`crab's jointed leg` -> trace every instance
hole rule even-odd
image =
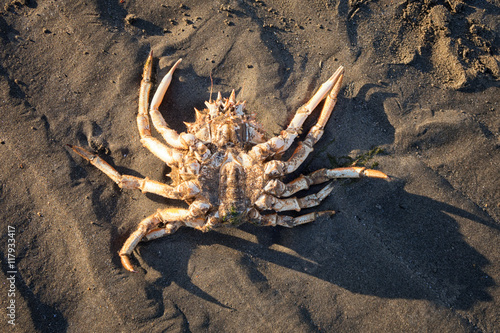
[[[119,252],[122,264],[128,271],[136,272],[130,262],[130,256],[133,251],[139,242],[143,240],[153,240],[174,233],[180,226],[186,226],[202,230],[205,223],[205,219],[201,217],[193,217],[191,211],[186,209],[170,208],[160,209],[155,213],[147,217],[141,221],[137,229],[128,238]],[[166,224],[162,227],[157,227],[161,224]]]
[[[304,140],[299,142],[298,146],[288,161],[273,160],[267,163],[265,169],[265,174],[272,177],[276,177],[291,173],[299,167],[313,150],[313,146],[317,143],[324,133],[324,129],[332,113],[334,107],[337,101],[337,97],[341,87],[343,76],[343,74],[340,74],[339,78],[327,96],[323,107],[316,125],[312,127]],[[289,126],[290,128],[299,114],[298,112],[297,114]],[[297,122],[305,120],[305,118],[300,118]]]
[[[330,183],[317,193],[309,195],[305,197],[301,198],[294,197],[281,199],[267,193],[263,194],[257,199],[255,203],[255,207],[260,210],[273,210],[277,212],[284,211],[288,211],[292,210],[299,211],[304,208],[308,208],[316,206],[320,204],[331,192],[333,190],[334,184]]]
[[[195,139],[193,135],[185,133],[179,134],[168,126],[165,120],[159,111],[159,107],[168,88],[172,80],[173,74],[175,70],[182,60],[180,58],[172,67],[159,84],[151,102],[150,108],[149,112],[155,129],[159,132],[167,143],[172,147],[178,149],[187,149],[193,144]],[[152,67],[152,64],[148,65]]]
[[[67,145],[71,148],[79,155],[89,161],[93,165],[103,172],[122,188],[127,189],[138,189],[145,193],[153,193],[171,199],[180,199],[182,200],[192,198],[201,191],[200,190],[197,184],[191,181],[184,182],[175,187],[145,178],[141,178],[129,175],[123,175],[102,159],[97,155],[91,153],[83,148],[77,146]]]
[[[277,197],[288,197],[299,191],[308,189],[310,186],[323,183],[336,178],[360,178],[365,177],[385,179],[390,178],[386,174],[380,171],[371,169],[367,169],[363,167],[344,167],[346,168],[326,169],[320,169],[308,175],[302,175],[289,183],[286,184],[276,178],[268,182],[265,188],[265,192],[273,195]]]
[[[285,215],[278,215],[277,213],[265,214],[261,214],[255,209],[250,212],[250,216],[249,216],[254,223],[263,226],[275,226],[277,225],[287,227],[293,227],[307,223],[313,222],[320,216],[327,215],[331,215],[335,214],[335,211],[330,211],[314,212],[296,217],[289,216]]]
[[[147,111],[150,91],[152,86],[151,77],[153,56],[151,51],[144,67],[144,70],[140,88],[138,114],[137,117],[137,124],[142,144],[156,156],[170,166],[172,166],[180,163],[182,159],[182,153],[177,150],[167,146],[152,136],[151,133],[150,124]]]
[[[159,107],[170,84],[175,70],[182,60],[180,58],[172,67],[159,84],[151,102],[149,113],[154,126],[171,148],[186,150],[194,143],[194,136],[190,134],[184,133],[179,134],[168,126],[165,120],[159,111]],[[147,137],[151,135],[147,113],[149,94],[152,85],[151,81],[152,63],[152,52],[150,52],[144,68],[140,91],[139,105],[138,124],[142,139],[144,133]]]
[[[185,209],[168,208],[166,209],[159,209],[158,211],[142,220],[136,230],[128,238],[119,252],[122,264],[128,271],[135,272],[129,257],[139,242],[145,237],[147,233],[155,229],[160,223],[165,223],[164,233],[173,234],[179,227],[183,225],[181,221],[189,215],[189,211]]]
[[[271,156],[282,153],[288,149],[298,135],[303,124],[306,119],[331,90],[332,92],[329,96],[330,100],[325,105],[320,116],[318,123],[326,123],[331,113],[330,106],[333,109],[340,87],[343,77],[344,69],[341,65],[337,70],[326,82],[322,84],[318,90],[310,100],[299,108],[286,130],[282,131],[280,135],[273,138],[264,143],[254,146],[250,153],[256,160],[262,161]],[[311,133],[311,135],[317,135]]]

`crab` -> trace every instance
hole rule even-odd
[[[151,179],[122,174],[98,156],[81,147],[68,145],[75,152],[103,172],[123,189],[138,189],[145,193],[152,193],[171,199],[184,200],[189,208],[162,208],[142,220],[137,228],[128,238],[119,252],[123,267],[130,272],[136,272],[130,258],[139,242],[152,240],[171,234],[181,227],[191,227],[205,232],[224,225],[235,226],[248,222],[261,226],[274,226],[293,227],[311,222],[324,214],[333,215],[334,211],[313,212],[297,216],[282,214],[277,212],[297,211],[319,205],[333,190],[334,179],[367,177],[387,179],[387,175],[380,171],[357,166],[330,169],[324,168],[307,175],[302,175],[287,183],[283,178],[297,169],[313,150],[314,146],[323,135],[325,126],[336,103],[345,71],[342,66],[320,87],[310,100],[299,108],[286,129],[277,136],[267,139],[264,131],[253,114],[245,114],[246,102],[236,101],[234,89],[228,98],[223,98],[219,92],[216,100],[209,99],[205,104],[206,108],[200,111],[195,108],[196,118],[195,123],[186,123],[187,131],[180,134],[169,127],[159,111],[159,107],[170,84],[175,70],[183,59],[178,60],[161,81],[149,105],[153,59],[151,51],[144,66],[140,88],[137,123],[141,144],[171,168],[171,184],[162,183]],[[323,99],[325,100],[318,120],[287,160],[281,160],[282,156],[290,147],[300,132],[304,122]],[[330,182],[318,192],[300,198],[292,195],[313,185]],[[152,136],[149,117],[157,131],[161,134],[166,144]]]

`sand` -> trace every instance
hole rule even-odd
[[[0,14],[0,182],[1,324],[12,332],[370,332],[500,332],[500,180],[499,1],[495,0],[402,0],[298,1],[105,1],[5,1]],[[193,107],[201,108],[210,95],[211,76],[214,90],[228,96],[233,87],[271,136],[285,127],[297,108],[342,64],[347,70],[337,106],[314,153],[299,171],[305,173],[332,165],[334,158],[362,156],[375,146],[385,150],[370,161],[393,178],[389,180],[341,181],[317,210],[334,209],[339,213],[298,228],[261,228],[251,225],[205,233],[186,228],[167,238],[139,245],[132,258],[140,273],[132,274],[122,269],[117,252],[139,221],[161,207],[186,207],[182,203],[134,191],[122,191],[110,179],[67,148],[66,144],[80,145],[98,153],[121,172],[163,181],[168,168],[141,146],[135,121],[142,66],[150,50],[155,53],[155,77],[162,77],[177,58],[183,58],[160,110],[173,129],[184,131],[183,121],[194,121]],[[9,244],[15,244],[13,267],[9,266]],[[13,295],[11,290],[11,271],[15,269]],[[315,112],[305,127],[314,125]]]

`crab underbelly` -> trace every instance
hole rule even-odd
[[[248,204],[248,199],[246,193],[246,177],[245,170],[241,164],[235,160],[225,162],[220,170],[220,179],[218,192],[219,198],[219,208],[218,210],[221,221],[226,224],[237,226],[245,222],[246,215]]]

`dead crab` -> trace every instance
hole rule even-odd
[[[313,221],[322,214],[333,214],[333,211],[314,212],[295,217],[275,213],[312,207],[317,205],[330,194],[333,188],[332,181],[317,193],[308,195],[302,198],[292,197],[293,193],[336,178],[357,178],[365,176],[384,179],[389,176],[380,171],[358,167],[352,167],[318,170],[306,176],[302,175],[287,184],[281,181],[284,176],[295,171],[313,150],[313,145],[320,139],[337,99],[345,70],[341,66],[319,89],[308,102],[299,108],[287,128],[279,135],[268,140],[253,115],[244,114],[245,102],[236,101],[234,89],[229,98],[222,98],[220,93],[215,101],[205,102],[206,108],[202,111],[196,110],[196,122],[187,124],[187,133],[179,134],[168,126],[158,109],[172,78],[174,71],[182,59],[177,61],[160,83],[152,99],[149,114],[155,128],[163,137],[167,144],[162,143],[151,135],[148,113],[149,95],[152,86],[151,78],[153,56],[151,52],[145,64],[140,89],[137,123],[142,144],[171,168],[172,186],[148,179],[121,174],[98,156],[78,146],[70,146],[73,150],[107,175],[123,189],[139,189],[145,193],[153,193],[167,198],[183,200],[189,204],[189,209],[171,208],[161,209],[141,221],[136,231],[131,234],[119,252],[123,266],[128,270],[135,272],[129,257],[140,240],[151,240],[171,234],[182,226],[192,227],[204,232],[222,225],[239,225],[247,221],[259,225],[292,227]],[[305,120],[326,96],[325,102],[318,120],[287,161],[279,159],[298,135]]]

